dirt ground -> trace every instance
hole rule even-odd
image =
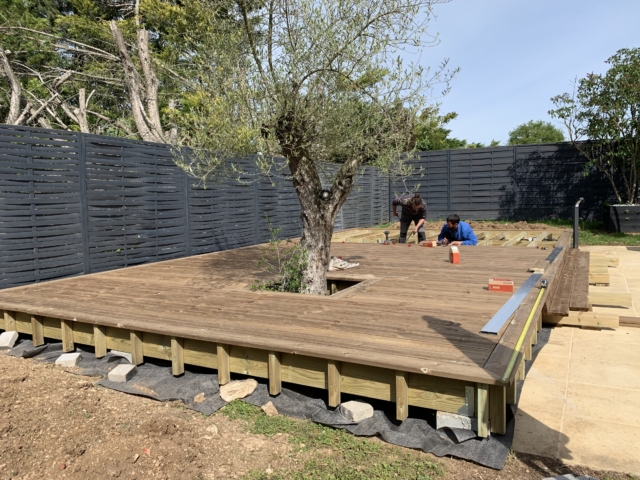
[[[185,408],[178,402],[163,403],[114,391],[95,385],[99,378],[78,376],[52,364],[41,363],[31,359],[19,359],[0,354],[0,479],[55,479],[66,478],[89,479],[117,478],[126,479],[207,479],[288,477],[316,458],[339,453],[329,448],[306,450],[292,443],[287,434],[259,435],[247,433],[246,424],[240,420],[232,420],[220,412],[208,417]],[[537,479],[571,472],[610,480],[632,478],[621,474],[608,474],[575,467],[568,468],[553,460],[521,454],[511,454],[503,471],[498,472],[466,461],[449,458],[437,458],[430,454],[392,447],[426,461],[438,462],[445,474],[436,478],[453,479]],[[374,438],[369,442],[382,442]]]

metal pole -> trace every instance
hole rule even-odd
[[[579,244],[578,237],[579,239],[579,234],[578,230],[579,226],[579,209],[580,203],[585,200],[581,196],[576,203],[574,209],[574,224],[573,233],[574,239],[573,244],[573,248],[578,248]]]

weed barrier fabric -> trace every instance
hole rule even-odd
[[[354,425],[336,409],[328,408],[323,397],[308,395],[286,388],[278,396],[270,396],[266,383],[259,383],[255,391],[242,400],[259,407],[271,401],[280,414],[311,421],[336,428],[344,429],[358,436],[378,436],[391,444],[430,452],[437,456],[453,456],[469,460],[488,467],[500,470],[504,467],[514,435],[514,421],[509,422],[506,434],[493,436],[483,439],[476,437],[475,433],[468,430],[445,428],[436,431],[425,419],[409,418],[402,422],[391,420],[380,410],[374,410],[374,416]],[[217,375],[204,369],[187,369],[183,375],[174,378],[169,362],[149,361],[137,367],[139,371],[133,379],[125,383],[115,383],[106,379],[110,370],[120,363],[129,363],[124,357],[110,353],[100,359],[96,359],[92,349],[78,346],[75,351],[83,354],[77,369],[68,370],[75,374],[106,377],[97,384],[125,393],[151,398],[160,401],[182,401],[187,407],[207,415],[211,414],[227,404],[220,397]],[[18,344],[8,353],[14,356],[52,363],[63,353],[61,343],[55,343],[33,348],[31,340],[21,338]]]

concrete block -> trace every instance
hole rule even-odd
[[[113,382],[120,383],[125,383],[136,375],[138,370],[136,366],[129,364],[120,364],[115,367],[108,375],[108,380]]]
[[[436,428],[439,429],[445,427],[477,431],[477,418],[460,415],[446,412],[438,411],[436,418]]]
[[[70,368],[72,367],[76,367],[82,358],[82,353],[68,353],[60,356],[54,363],[61,366]]]
[[[15,344],[19,336],[18,332],[12,331],[4,331],[0,336],[0,349],[12,349]]]
[[[350,401],[341,404],[339,408],[341,414],[353,422],[358,423],[365,419],[372,417],[374,413],[374,409],[371,405],[364,402],[354,401]]]
[[[110,350],[110,353],[114,355],[120,356],[127,359],[130,362],[128,363],[132,363],[132,356],[130,353],[113,350]]]

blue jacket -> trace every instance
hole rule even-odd
[[[438,241],[442,241],[445,237],[445,234],[448,232],[454,237],[455,241],[462,241],[462,245],[468,245],[475,246],[478,242],[477,238],[470,225],[460,220],[457,231],[450,230],[445,223],[438,237]]]

